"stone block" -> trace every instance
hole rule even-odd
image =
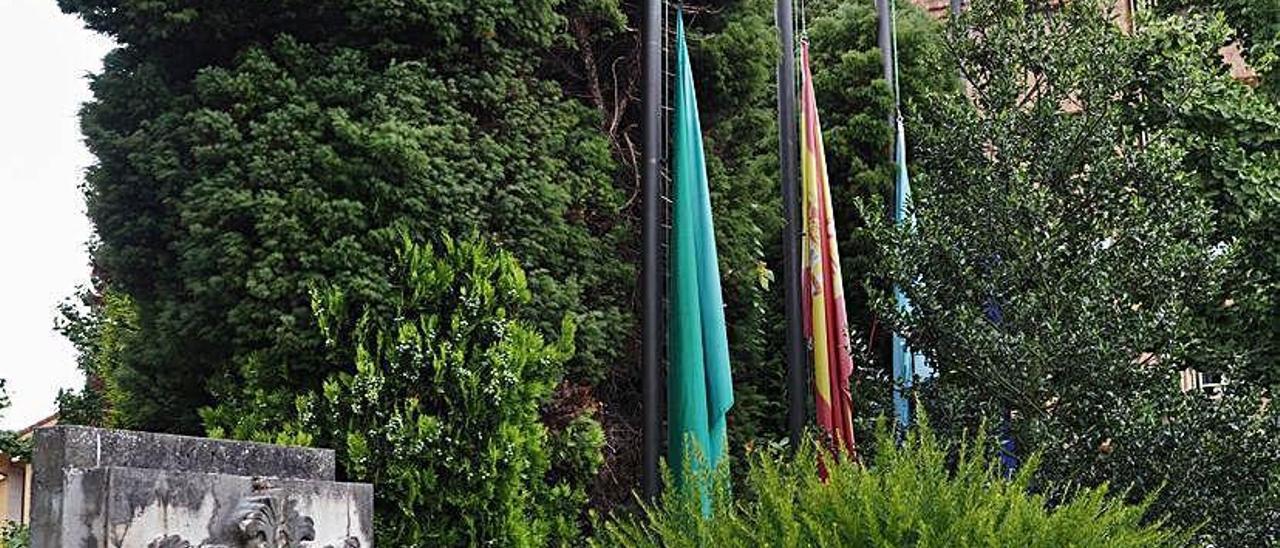
[[[373,546],[372,485],[332,481],[334,461],[332,451],[164,435],[62,426],[38,430],[35,435],[32,535],[33,548],[61,548],[317,547],[349,548]]]
[[[36,457],[47,459],[47,468],[74,468],[123,467],[254,476],[326,480],[332,480],[335,475],[335,459],[332,450],[288,447],[260,443],[220,440],[196,437],[72,426],[55,426],[39,429],[35,437]]]

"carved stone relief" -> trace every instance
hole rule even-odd
[[[149,543],[147,548],[321,548],[315,541],[315,523],[311,517],[302,515],[297,511],[297,502],[279,493],[250,494],[241,499],[222,528],[221,537],[197,545],[176,535],[159,537]],[[329,544],[322,548],[360,548],[360,541],[354,537],[349,537],[336,546]]]

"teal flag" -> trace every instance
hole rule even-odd
[[[894,378],[893,400],[896,420],[904,432],[910,423],[910,406],[907,395],[913,384],[918,367],[923,365],[923,356],[912,352],[905,338],[895,331],[892,338],[892,363]],[[895,128],[895,153],[896,173],[894,207],[895,224],[913,226],[915,222],[914,215],[908,217],[906,210],[911,194],[907,163],[905,141],[901,114],[897,113]],[[894,290],[897,306],[905,312],[912,312],[912,307],[909,300],[899,287],[895,286]]]
[[[673,208],[670,251],[668,372],[667,377],[668,403],[669,464],[681,484],[689,479],[681,477],[686,459],[691,463],[696,481],[702,481],[720,464],[726,445],[726,414],[734,403],[726,327],[702,137],[683,24],[681,14],[677,19],[673,155]],[[704,496],[704,510],[709,510],[709,499]]]

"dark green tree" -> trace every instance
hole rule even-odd
[[[938,373],[918,393],[938,428],[955,437],[989,423],[1014,440],[1020,455],[1042,449],[1041,488],[1058,498],[1078,484],[1129,487],[1134,498],[1160,493],[1150,512],[1184,528],[1203,524],[1204,542],[1255,546],[1275,541],[1280,522],[1272,480],[1280,471],[1276,408],[1265,404],[1265,387],[1238,366],[1241,352],[1206,322],[1203,311],[1222,306],[1236,268],[1248,253],[1237,239],[1224,238],[1219,211],[1204,189],[1195,119],[1198,101],[1214,93],[1248,94],[1249,90],[1231,79],[1217,54],[1222,27],[1209,18],[1148,19],[1134,36],[1123,33],[1098,4],[1077,1],[1050,12],[1037,2],[974,2],[971,13],[947,29],[948,62],[938,69],[959,72],[968,81],[968,102],[931,98],[918,106],[907,137],[916,142],[915,226],[868,225],[867,235],[875,241],[879,267],[912,298],[914,313],[897,311],[891,295],[878,291],[877,310],[931,358]],[[1216,396],[1179,391],[1179,372],[1189,365],[1222,373],[1234,381]],[[1247,100],[1216,102],[1233,117],[1266,119],[1269,110]],[[872,199],[861,208],[877,212],[883,206]]]
[[[71,420],[171,431],[200,432],[193,409],[216,404],[213,427],[236,437],[270,439],[294,415],[293,398],[330,372],[349,369],[349,358],[326,350],[309,310],[307,291],[316,284],[336,284],[367,306],[384,306],[389,284],[380,264],[393,253],[400,226],[420,236],[477,230],[524,261],[534,298],[528,319],[547,332],[568,312],[577,320],[577,353],[568,366],[563,404],[598,409],[611,442],[599,498],[628,502],[638,466],[639,407],[633,310],[638,133],[639,37],[636,7],[608,0],[392,8],[373,1],[326,1],[301,5],[249,5],[175,0],[141,6],[105,0],[64,0],[61,5],[122,44],[93,83],[97,99],[84,109],[84,129],[98,161],[85,183],[90,212],[102,240],[94,255],[104,287],[97,292],[129,302],[128,328],[113,342],[98,341],[107,310],[96,295],[63,326],[84,354],[81,366],[102,369],[79,396],[67,395],[62,406]],[[738,391],[733,444],[782,436],[781,290],[773,280],[780,267],[774,72],[777,55],[771,3],[750,0],[686,5],[708,137],[712,183]],[[829,2],[808,8],[840,211],[851,199],[888,190],[888,90],[880,76],[873,7],[867,2]],[[903,6],[900,34],[907,96],[954,86],[954,77],[931,69],[941,49],[936,24],[916,9]],[[871,326],[864,299],[852,284],[850,307],[858,332]],[[866,276],[858,241],[848,241],[845,255],[852,280]]]
[[[308,289],[318,284],[343,286],[354,302],[384,307],[390,288],[382,260],[392,255],[400,226],[420,235],[482,231],[503,248],[525,257],[535,301],[530,319],[541,328],[554,328],[565,313],[577,315],[581,343],[570,369],[577,381],[593,384],[626,355],[632,323],[628,287],[632,277],[624,196],[614,184],[617,169],[596,114],[539,74],[542,53],[566,37],[556,2],[394,6],[372,1],[251,4],[177,0],[146,4],[67,0],[61,6],[121,43],[92,84],[96,99],[83,110],[83,129],[98,161],[86,178],[89,212],[101,239],[94,259],[106,279],[137,306],[138,337],[115,375],[133,407],[118,409],[130,425],[186,433],[202,430],[194,409],[215,404],[250,410],[225,429],[238,437],[256,437],[290,415],[291,398],[345,363],[325,350],[309,309]]]

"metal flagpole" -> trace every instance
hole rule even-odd
[[[785,222],[783,238],[784,300],[786,320],[786,349],[789,404],[788,409],[788,427],[792,448],[798,448],[804,426],[807,390],[805,378],[806,366],[802,324],[800,239],[801,235],[801,213],[797,175],[798,171],[797,128],[794,28],[791,0],[776,0],[776,25],[779,31],[781,54],[777,72],[778,86],[778,105],[779,145],[783,210]]]
[[[642,235],[643,244],[642,285],[643,312],[642,343],[642,377],[644,406],[643,439],[643,494],[650,499],[659,493],[658,463],[661,435],[661,353],[663,336],[662,325],[662,268],[660,259],[662,198],[660,164],[662,140],[663,36],[663,0],[646,0],[642,30],[644,42],[643,57],[644,82],[642,131],[643,135],[643,212]]]
[[[905,145],[898,141],[904,139],[902,130],[900,89],[898,83],[898,71],[893,0],[877,0],[879,26],[879,43],[881,48],[885,77],[893,95],[893,108],[889,115],[892,153],[895,165],[894,216],[895,222],[901,222],[903,218],[905,183]],[[911,383],[915,357],[910,353],[903,355],[905,348],[900,335],[894,333],[893,350],[894,405],[900,436],[904,435],[909,422],[910,404],[906,399],[906,393]],[[899,306],[904,306],[904,299],[896,285],[895,292]]]
[[[884,77],[891,90],[895,90],[895,83],[896,75],[894,71],[893,54],[890,2],[894,0],[876,0],[876,5],[878,16],[878,46],[881,51]],[[895,93],[894,99],[895,109],[888,114],[891,135],[896,123],[896,115],[897,97]],[[890,150],[893,150],[892,137]]]

